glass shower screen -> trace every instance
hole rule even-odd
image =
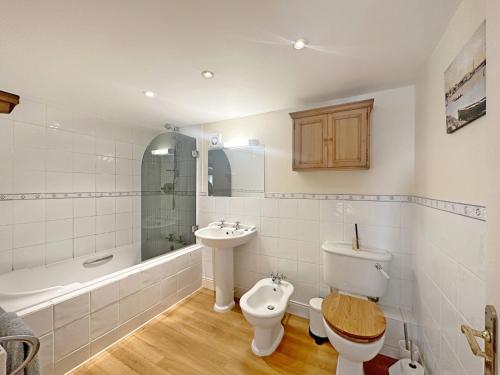
[[[153,139],[143,155],[141,174],[142,195],[141,204],[141,257],[143,261],[195,243],[195,237],[191,229],[196,223],[196,159],[193,155],[193,151],[196,150],[196,139],[176,132],[162,134]]]

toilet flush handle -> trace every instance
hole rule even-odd
[[[375,267],[388,281],[390,278],[389,274],[385,271],[380,263],[376,263],[375,266]]]

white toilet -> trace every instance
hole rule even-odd
[[[363,248],[353,251],[351,242],[335,242],[327,241],[322,246],[324,282],[335,290],[322,303],[323,322],[330,342],[339,354],[336,375],[363,375],[363,362],[369,361],[377,355],[384,345],[386,323],[384,315],[379,306],[368,298],[377,300],[385,294],[389,279],[388,270],[392,257],[390,253],[384,250],[369,248]]]
[[[254,336],[251,346],[253,353],[259,356],[267,356],[273,353],[279,345],[284,334],[284,328],[281,323],[291,296],[294,290],[294,286],[290,283],[279,279],[266,278],[259,281],[246,293],[240,298],[240,307],[246,319],[254,328]]]

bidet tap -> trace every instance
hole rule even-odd
[[[225,224],[225,220],[223,218],[220,220],[220,224],[218,225],[221,230],[223,228]]]
[[[275,275],[273,271],[271,274],[271,277],[273,284],[280,285],[282,280],[285,280],[286,278],[286,276],[282,272],[281,275],[277,272]]]
[[[240,225],[240,221],[236,221],[234,227],[234,229],[238,230],[242,227]]]
[[[274,272],[271,272],[271,279],[273,283],[276,283],[277,277],[278,275],[276,274],[275,276]]]

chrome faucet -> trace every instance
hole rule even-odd
[[[242,227],[240,225],[240,221],[236,221],[234,227],[234,229],[238,230]]]
[[[273,271],[271,274],[271,277],[273,284],[280,285],[282,281],[286,279],[286,277],[283,272],[282,274],[281,272],[281,276],[277,271],[275,275]]]
[[[223,228],[225,224],[225,220],[223,218],[220,220],[220,224],[218,225],[221,230]]]

